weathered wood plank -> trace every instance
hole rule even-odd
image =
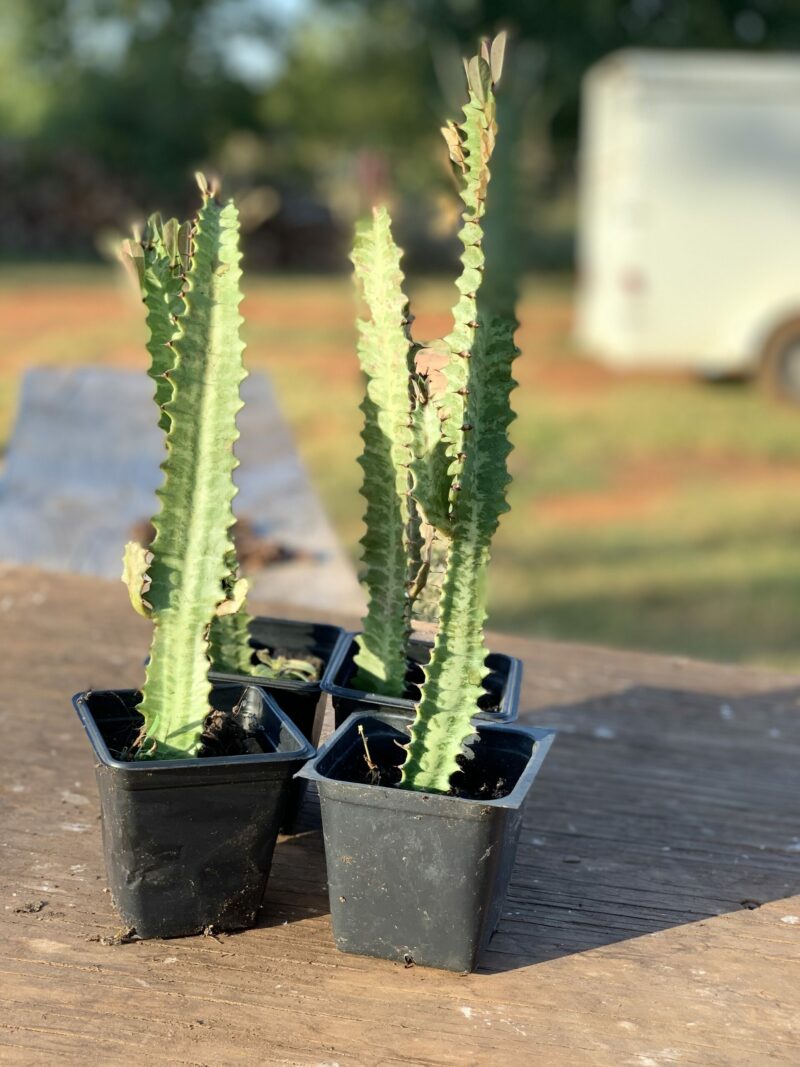
[[[152,516],[165,446],[154,415],[151,381],[142,373],[108,367],[37,367],[24,374],[15,426],[0,479],[0,558],[39,567],[115,578],[119,572],[119,546],[132,537],[134,529]],[[237,419],[241,435],[235,450],[241,464],[234,476],[239,489],[234,506],[237,516],[246,517],[257,533],[290,554],[278,567],[260,567],[250,577],[254,590],[280,590],[278,597],[309,609],[324,604],[359,612],[364,598],[350,561],[344,554],[301,461],[266,373],[252,373],[241,386],[245,405]]]
[[[111,946],[98,942],[119,928],[105,891],[92,761],[68,697],[79,688],[139,684],[148,626],[129,610],[123,585],[10,568],[0,571],[0,681],[2,685],[0,935],[0,1063],[121,1064],[144,1058],[156,1064],[473,1065],[519,1063],[651,1067],[673,1064],[734,1067],[800,1063],[800,931],[798,798],[800,794],[800,679],[789,675],[541,642],[505,641],[526,663],[524,717],[561,731],[526,813],[522,844],[500,927],[476,975],[458,976],[339,954],[330,937],[317,801],[308,802],[303,834],[280,841],[258,928],[239,935]]]

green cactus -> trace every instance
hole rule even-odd
[[[450,356],[444,370],[444,385],[437,400],[443,438],[450,463],[448,469],[449,512],[446,533],[446,566],[439,599],[438,628],[415,716],[401,778],[405,788],[447,793],[466,740],[474,734],[473,722],[487,672],[483,628],[486,617],[486,578],[491,540],[502,513],[506,511],[507,459],[511,450],[507,430],[513,417],[509,396],[515,384],[510,369],[517,352],[514,337],[517,324],[513,315],[498,313],[496,299],[484,295],[484,280],[498,267],[486,262],[483,249],[483,226],[490,176],[489,165],[497,133],[494,88],[502,68],[504,41],[502,36],[467,63],[469,95],[461,125],[450,124],[443,130],[453,163],[463,175],[462,271],[456,285],[461,296],[453,310],[454,326],[445,341]]]
[[[419,614],[439,624],[402,770],[401,787],[446,793],[467,739],[474,733],[472,720],[484,691],[486,649],[483,633],[486,611],[486,577],[491,539],[506,505],[508,428],[513,416],[510,403],[516,322],[505,282],[509,273],[497,258],[487,263],[483,243],[491,160],[497,133],[495,87],[502,68],[505,38],[502,34],[467,63],[468,97],[461,123],[448,123],[443,132],[452,161],[462,177],[463,223],[459,235],[463,248],[452,329],[446,338],[425,346],[401,345],[398,330],[406,315],[397,271],[392,301],[381,305],[392,312],[385,332],[376,330],[368,336],[370,364],[386,377],[392,376],[391,393],[397,428],[406,414],[403,351],[415,356],[408,373],[411,386],[411,494],[417,508],[422,548],[410,553],[410,539],[401,540],[413,511],[375,512],[383,526],[368,529],[363,543],[384,548],[376,575],[366,569],[371,605],[364,626],[379,627],[391,652],[391,677],[405,673],[410,605],[398,596],[396,616],[373,618],[373,604],[382,609],[387,573],[418,595],[426,579],[429,583],[419,599]],[[367,449],[362,460],[369,515],[374,493],[391,481],[397,497],[407,491],[408,438],[403,432],[401,448],[394,438],[379,456]],[[379,664],[370,663],[373,674],[389,673],[378,649]],[[387,544],[390,538],[395,555],[389,568]],[[399,254],[392,244],[392,263],[396,266]],[[420,575],[415,584],[408,580],[415,569]],[[388,216],[381,214],[382,225],[388,233]],[[399,544],[406,546],[404,567]],[[376,594],[375,577],[382,583]]]
[[[241,674],[264,679],[280,680],[315,681],[319,677],[318,667],[307,660],[276,655],[265,649],[254,649],[251,643],[251,629],[252,619],[246,607],[248,583],[245,578],[239,577],[236,553],[231,549],[226,556],[226,576],[223,580],[224,600],[212,622],[209,634],[209,653],[213,669],[218,672]]]
[[[364,417],[362,436],[364,447],[360,462],[364,472],[362,492],[367,502],[362,548],[370,603],[358,641],[356,688],[391,696],[401,696],[405,687],[406,663],[414,589],[420,572],[419,543],[419,520],[410,493],[410,466],[413,456],[411,373],[413,352],[408,330],[407,301],[402,289],[403,277],[400,265],[400,252],[393,239],[388,211],[383,207],[358,229],[352,257],[356,282],[371,317],[359,321],[359,360],[368,385],[361,407]]]
[[[153,522],[156,533],[149,551],[130,544],[125,551],[125,575],[134,607],[151,617],[155,625],[140,710],[144,721],[137,758],[169,759],[196,756],[209,704],[209,634],[214,618],[237,611],[245,589],[233,576],[235,559],[230,531],[233,522],[236,417],[241,407],[240,386],[246,375],[242,362],[239,224],[237,211],[232,201],[222,206],[201,178],[202,206],[193,222],[183,227],[151,218],[143,240],[124,249],[138,270],[148,310],[149,348],[167,449],[159,495],[161,507]]]
[[[188,261],[190,222],[180,224],[175,218],[163,223],[159,214],[153,214],[148,221],[142,238],[123,242],[122,253],[123,261],[134,267],[147,311],[146,321],[149,332],[148,349],[151,359],[149,374],[155,383],[155,400],[159,408],[159,424],[164,433],[169,429],[169,424],[165,406],[172,396],[169,374],[174,364],[172,346],[176,333],[177,321],[183,310],[183,292],[185,272]]]
[[[439,600],[438,628],[414,721],[401,783],[410,788],[447,793],[464,741],[474,733],[471,718],[477,711],[487,670],[483,627],[486,616],[486,581],[490,544],[501,514],[508,509],[504,493],[509,480],[506,461],[511,448],[506,431],[513,417],[508,399],[514,384],[510,366],[517,352],[514,342],[515,322],[486,316],[485,320],[479,308],[479,326],[471,348],[466,386],[468,393],[464,412],[465,438],[451,468],[453,499],[450,515],[451,531],[447,546],[446,567]]]
[[[511,315],[498,314],[496,298],[481,295],[485,276],[491,280],[493,263],[487,263],[483,252],[483,226],[490,176],[489,165],[497,133],[494,88],[502,68],[504,38],[500,38],[467,64],[469,95],[461,125],[450,124],[443,130],[452,161],[463,175],[462,271],[456,285],[461,296],[453,310],[454,327],[445,340],[450,357],[444,369],[445,385],[438,400],[442,434],[450,461],[446,568],[439,597],[438,628],[415,716],[401,779],[403,787],[447,793],[466,740],[474,734],[472,719],[484,690],[487,650],[482,632],[486,617],[486,579],[491,541],[502,513],[506,511],[507,459],[511,448],[507,431],[513,416],[510,404],[512,362],[517,354],[514,338],[517,322]]]

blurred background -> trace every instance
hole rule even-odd
[[[363,505],[359,494],[359,384],[347,253],[354,220],[378,199],[391,202],[421,340],[446,333],[457,256],[455,187],[438,127],[462,104],[461,54],[473,51],[477,36],[507,25],[515,39],[502,120],[517,178],[513,257],[523,273],[510,506],[497,537],[491,591],[491,626],[499,630],[745,662],[800,666],[800,312],[800,5],[796,0],[417,0],[2,0],[0,21],[0,449],[9,446],[22,377],[32,368],[91,364],[144,370],[144,320],[109,253],[120,233],[153,209],[185,215],[197,201],[192,173],[200,167],[219,176],[240,205],[245,225],[247,357],[251,368],[268,371],[309,473],[347,553],[356,561]]]

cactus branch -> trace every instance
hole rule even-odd
[[[173,347],[174,363],[169,376],[172,394],[166,404],[167,450],[160,490],[161,509],[154,519],[153,559],[148,569],[154,633],[141,705],[148,748],[142,755],[151,758],[173,758],[196,754],[204,720],[209,710],[209,629],[221,602],[227,598],[223,584],[230,572],[234,459],[233,446],[238,436],[236,416],[241,407],[240,386],[244,376],[239,307],[241,301],[237,211],[232,202],[222,206],[206,194],[192,230],[190,254]]]
[[[449,360],[449,351],[445,341],[437,341],[415,352],[413,430],[413,458],[411,466],[414,498],[420,507],[424,522],[444,534],[449,534],[449,471],[450,461],[442,434],[442,420],[439,407],[446,384],[444,370]]]
[[[449,493],[452,508],[454,489],[459,480],[459,456],[463,453],[465,417],[469,374],[469,360],[478,332],[478,296],[485,266],[482,221],[486,211],[486,197],[490,177],[489,164],[496,137],[496,103],[491,87],[490,66],[482,56],[475,56],[468,64],[469,97],[463,109],[464,118],[459,125],[450,124],[451,135],[446,138],[451,159],[463,176],[461,196],[463,204],[462,225],[458,235],[463,249],[461,257],[462,270],[456,282],[459,298],[453,309],[453,328],[444,341],[450,358],[443,369],[446,385],[438,399],[443,435],[451,461]],[[453,146],[453,135],[457,136],[458,144]]]
[[[183,293],[185,270],[188,263],[190,224],[171,219],[164,224],[157,213],[148,219],[142,239],[138,242],[128,241],[123,244],[122,258],[135,266],[147,314],[146,320],[149,333],[147,345],[151,360],[148,372],[155,384],[155,400],[159,410],[159,426],[166,432],[169,428],[166,406],[173,396],[169,376],[175,361],[173,345],[178,333],[177,322],[183,310]]]
[[[388,210],[376,209],[371,220],[359,226],[352,256],[356,283],[369,311],[369,319],[359,322],[358,357],[368,385],[361,408],[364,415],[363,453],[359,461],[363,469],[362,493],[366,499],[365,532],[361,540],[369,603],[355,660],[357,668],[354,687],[393,696],[401,696],[405,685],[407,647],[411,623],[412,591],[420,573],[418,516],[409,492],[412,445],[410,376],[412,347],[408,332],[407,301],[403,292],[399,250],[394,242]]]
[[[486,577],[491,539],[507,506],[505,495],[507,483],[508,427],[513,417],[509,397],[514,384],[510,369],[517,352],[514,342],[515,318],[498,315],[480,292],[486,265],[482,242],[490,176],[489,165],[496,138],[496,110],[492,72],[501,70],[503,45],[487,45],[466,66],[469,94],[461,126],[450,125],[446,138],[454,164],[463,174],[462,272],[457,282],[460,298],[453,310],[453,329],[445,340],[450,357],[443,370],[445,383],[437,398],[448,464],[446,480],[449,508],[446,535],[446,566],[439,597],[439,627],[421,691],[400,782],[405,788],[447,793],[466,740],[475,733],[471,718],[477,711],[487,670],[483,628],[486,616]]]
[[[226,574],[222,582],[224,598],[218,606],[209,631],[210,655],[213,669],[221,672],[250,674],[254,673],[252,661],[252,649],[250,645],[250,630],[251,618],[246,609],[247,580],[239,577],[236,552],[231,545],[225,556]]]
[[[459,486],[451,513],[452,533],[439,605],[439,627],[425,678],[401,778],[403,786],[446,793],[465,740],[475,732],[470,718],[477,712],[486,674],[483,629],[486,616],[485,592],[490,543],[501,514],[507,510],[505,491],[509,478],[505,464],[510,450],[507,432],[512,416],[508,397],[514,384],[510,365],[516,353],[513,338],[515,323],[495,318],[479,329],[470,362],[469,390],[466,414],[471,426],[464,459],[459,466]]]

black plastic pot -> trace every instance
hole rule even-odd
[[[354,659],[357,652],[356,635],[351,633],[344,636],[337,647],[322,682],[322,689],[331,695],[337,729],[356,709],[366,704],[376,707],[391,708],[410,716],[414,714],[414,704],[419,698],[418,684],[422,681],[422,666],[428,662],[433,642],[420,636],[409,643],[409,659],[412,665],[409,675],[410,684],[403,699],[362,692],[351,687],[356,670]],[[499,653],[490,653],[485,662],[490,671],[485,681],[487,691],[480,704],[483,710],[475,717],[488,722],[511,722],[517,718],[523,665],[518,658]]]
[[[290,778],[315,751],[268,694],[256,687],[214,686],[211,703],[220,710],[229,710],[241,701],[239,714],[242,725],[257,736],[264,754],[141,762],[122,761],[116,756],[136,738],[142,719],[135,710],[140,694],[131,690],[80,693],[72,699],[94,750],[96,776],[100,795],[104,852],[111,898],[125,923],[141,938],[174,937],[198,933],[206,929],[229,930],[253,926],[263,896],[279,826],[289,794]]]
[[[251,626],[251,643],[254,649],[285,649],[300,659],[311,655],[322,660],[322,677],[326,673],[340,643],[347,638],[343,628],[332,625],[259,616],[254,619]],[[305,738],[316,747],[319,741],[324,717],[326,697],[321,688],[321,681],[305,682],[289,679],[273,680],[232,673],[211,671],[211,681],[258,685],[273,696],[281,709],[300,730]],[[294,781],[281,830],[288,833],[293,831],[306,788],[305,782]],[[253,664],[257,663],[254,653]]]
[[[402,713],[365,707],[335,732],[316,757],[298,773],[316,783],[320,795],[333,932],[337,947],[343,951],[457,971],[470,971],[497,926],[514,859],[522,818],[522,807],[554,736],[554,731],[514,725],[479,723],[470,768],[471,781],[502,782],[506,794],[494,799],[469,799],[364,783],[364,742],[357,729],[363,727],[371,758],[380,768],[398,763],[396,742],[406,742],[409,721]]]

